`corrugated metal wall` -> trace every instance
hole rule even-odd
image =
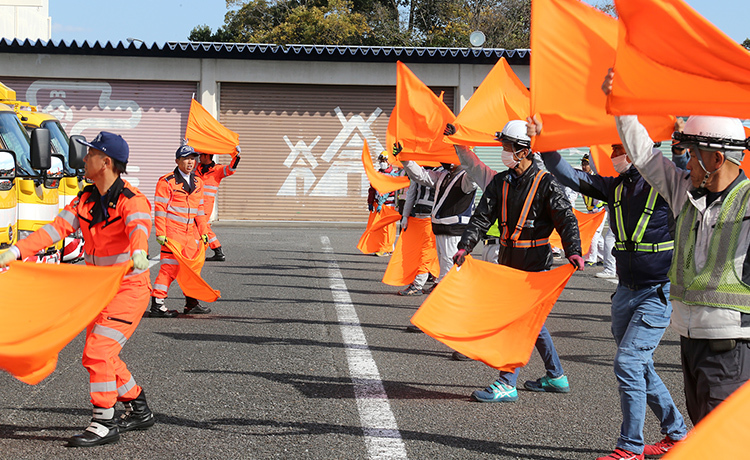
[[[89,140],[93,139],[100,130],[109,131],[122,135],[129,144],[130,158],[125,179],[138,188],[152,201],[156,182],[159,177],[175,168],[174,154],[184,136],[191,99],[197,88],[197,83],[172,82],[134,81],[59,80],[0,77],[0,81],[17,92],[17,97],[39,107],[41,111],[52,114],[59,119],[69,135],[82,134]]]
[[[218,199],[218,220],[322,221],[337,222],[364,222],[367,214],[366,198],[369,185],[361,164],[362,141],[367,140],[371,153],[376,156],[381,150],[391,150],[384,144],[388,119],[395,102],[395,87],[383,87],[223,83],[220,94],[220,122],[239,134],[242,151],[242,161],[236,174],[222,183]],[[437,94],[445,90],[444,98],[451,109],[455,107],[455,88],[432,88]]]

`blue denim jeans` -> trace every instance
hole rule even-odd
[[[623,419],[617,447],[636,453],[642,453],[644,448],[643,430],[646,414],[646,406],[650,407],[660,422],[662,433],[675,440],[680,440],[686,436],[687,430],[683,417],[675,405],[668,390],[656,372],[653,361],[653,354],[669,324],[672,308],[669,299],[670,284],[666,283],[634,290],[620,284],[612,298],[611,314],[612,322],[612,333],[618,348],[614,362],[614,372],[618,382]]]
[[[545,325],[543,326],[535,343],[536,348],[543,360],[547,374],[551,378],[556,378],[565,375],[558,355],[553,343],[551,336]],[[513,372],[501,372],[498,380],[510,386],[516,386],[517,379],[520,368],[516,368]]]

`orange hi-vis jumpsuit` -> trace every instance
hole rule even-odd
[[[189,259],[195,258],[198,254],[201,235],[207,234],[209,230],[207,219],[204,210],[204,185],[202,180],[194,174],[190,175],[192,188],[184,179],[176,167],[173,172],[161,177],[157,182],[154,203],[154,221],[157,236],[166,236],[169,240],[179,243],[183,249],[182,254]],[[179,265],[177,260],[170,250],[163,246],[160,255],[161,263],[159,273],[155,281],[152,296],[161,299],[166,299],[169,288],[179,272]]]
[[[86,186],[71,203],[66,206],[53,221],[16,244],[23,258],[53,244],[80,228],[84,239],[84,260],[87,265],[106,266],[129,264],[135,250],[148,251],[148,239],[151,228],[151,208],[148,199],[137,189],[119,177],[103,198],[94,184]],[[90,392],[92,405],[104,408],[114,407],[116,401],[128,401],[139,397],[141,390],[119,356],[120,351],[135,330],[149,302],[150,282],[148,270],[134,270],[124,276],[120,288],[113,299],[87,328],[82,363],[90,375]]]
[[[196,175],[202,179],[204,183],[204,208],[208,218],[213,210],[216,197],[221,180],[235,173],[239,160],[239,156],[236,156],[229,165],[216,164],[212,162],[210,165],[205,165],[199,164],[196,169]],[[210,249],[215,249],[222,246],[209,224],[209,229],[207,234],[209,238],[208,242]]]

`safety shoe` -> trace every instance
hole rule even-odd
[[[210,307],[205,307],[199,304],[198,300],[194,298],[186,296],[186,303],[184,307],[184,314],[206,314],[211,312]]]
[[[423,293],[422,289],[419,289],[412,284],[408,286],[408,287],[401,291],[398,291],[398,295],[403,296],[419,296],[423,295]]]
[[[437,287],[438,283],[434,283],[433,285],[428,288],[423,288],[422,290],[424,294],[429,294]]]
[[[149,317],[154,318],[173,318],[179,315],[176,310],[168,310],[164,303],[164,299],[152,297],[151,301],[152,300],[149,312]]]
[[[620,448],[616,448],[614,452],[613,452],[607,456],[597,458],[597,460],[644,460],[644,454],[637,454]]]
[[[130,401],[123,401],[126,411],[117,422],[120,433],[135,430],[144,430],[154,425],[155,418],[146,401],[145,393],[142,389],[138,397]]]
[[[592,267],[596,266],[596,263],[594,262],[585,262],[585,265],[588,267]]]
[[[68,441],[68,447],[89,447],[118,442],[120,438],[117,422],[114,419],[114,408],[103,408],[94,406],[92,419],[88,427],[80,434],[72,436]]]
[[[660,458],[664,455],[677,444],[681,442],[681,440],[674,440],[667,436],[664,439],[652,445],[644,445],[644,457],[649,458]]]
[[[597,274],[596,272],[595,277],[605,279],[617,279],[617,274],[612,272],[603,271],[598,273]]]
[[[452,359],[458,361],[469,361],[473,359],[459,352],[455,351],[452,354]]]
[[[538,392],[568,393],[570,390],[567,377],[565,375],[555,378],[551,378],[546,375],[535,381],[526,381],[523,386],[528,390]]]
[[[484,390],[473,391],[472,396],[476,401],[483,402],[517,402],[518,396],[516,388],[508,385],[497,380]]]
[[[215,249],[213,249],[214,253],[212,257],[206,257],[205,261],[225,261],[226,259],[221,246],[220,246]]]

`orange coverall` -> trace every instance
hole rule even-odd
[[[66,206],[53,221],[16,244],[23,258],[55,243],[80,228],[84,238],[84,260],[87,265],[105,266],[129,264],[135,250],[148,251],[148,239],[151,228],[151,209],[149,201],[140,191],[119,177],[105,196],[106,210],[98,189],[93,185],[86,186],[71,203]],[[135,330],[149,302],[150,282],[148,270],[133,270],[124,276],[119,290],[113,299],[87,328],[82,363],[90,375],[90,393],[92,405],[104,408],[114,407],[116,401],[128,401],[139,397],[141,390],[119,356],[120,351]]]
[[[194,174],[190,175],[192,190],[185,181],[177,168],[173,172],[161,177],[157,182],[154,203],[154,221],[157,236],[165,236],[170,240],[177,242],[182,246],[184,257],[191,259],[198,255],[201,235],[207,234],[209,230],[208,222],[204,210],[204,185],[202,180]],[[169,249],[162,245],[160,257],[161,261],[160,270],[155,281],[152,296],[165,300],[170,286],[179,271],[179,265],[177,260]]]
[[[212,163],[208,165],[198,164],[196,170],[196,175],[204,181],[204,208],[208,218],[213,209],[220,182],[226,177],[233,175],[235,173],[239,157],[235,157],[232,161],[230,165],[225,165]],[[210,249],[215,249],[222,246],[209,224],[209,229],[207,234],[209,238],[208,242]]]

